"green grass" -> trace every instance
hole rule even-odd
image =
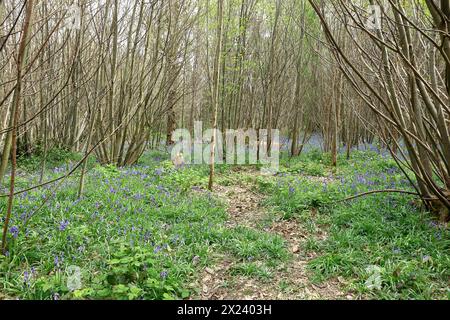
[[[260,260],[274,263],[284,261],[289,258],[288,254],[284,248],[285,246],[284,240],[278,236],[245,227],[237,227],[235,228],[219,230],[217,235],[217,239],[225,249],[226,248],[237,257],[244,260]]]
[[[78,172],[58,185],[52,185],[22,194],[16,198],[9,234],[9,250],[6,256],[0,256],[0,298],[42,299],[180,299],[195,295],[198,289],[194,284],[206,266],[214,266],[214,252],[226,254],[234,260],[227,281],[233,282],[233,277],[242,276],[269,282],[293,259],[284,239],[277,235],[256,229],[240,226],[231,228],[225,226],[227,217],[225,205],[206,190],[209,170],[207,166],[191,166],[175,169],[165,152],[146,152],[136,166],[125,168],[101,166],[90,160],[84,196],[78,200]],[[335,202],[360,192],[385,188],[412,189],[392,159],[381,157],[373,152],[354,152],[350,161],[339,157],[336,171],[329,167],[329,155],[313,151],[296,158],[282,158],[280,174],[274,177],[244,175],[228,166],[217,166],[217,183],[227,187],[240,182],[252,184],[267,196],[268,215],[256,224],[269,227],[274,219],[295,219],[310,236],[302,242],[301,251],[316,256],[308,264],[312,281],[321,282],[342,276],[349,283],[346,289],[361,297],[381,299],[449,299],[450,235],[448,229],[435,223],[430,216],[415,205],[412,197],[398,194],[379,194],[345,202]],[[64,174],[81,156],[49,156],[44,182]],[[17,186],[18,190],[37,184],[39,175],[39,166],[31,164],[42,162],[38,159],[22,159]],[[71,291],[69,287],[73,265],[81,272],[81,290]],[[6,198],[0,198],[0,212],[6,211]],[[375,274],[377,286],[370,287],[368,281]],[[280,290],[288,290],[287,284],[280,284]]]
[[[58,188],[54,185],[17,196],[10,225],[8,254],[0,257],[0,297],[28,299],[179,299],[193,295],[197,289],[191,285],[200,276],[202,269],[212,263],[211,253],[216,250],[227,252],[239,261],[266,260],[269,268],[288,256],[283,240],[267,233],[246,229],[228,229],[223,226],[227,218],[224,205],[201,187],[206,186],[208,175],[207,165],[175,169],[164,152],[148,152],[137,166],[121,169],[111,166],[100,166],[94,164],[87,177],[83,198],[77,199],[78,175],[68,178]],[[71,291],[69,287],[72,265],[80,269],[82,285],[81,290]],[[23,176],[19,189],[35,184],[38,175],[33,172]],[[45,181],[66,172],[60,162],[58,169],[47,170]],[[5,213],[6,199],[2,198],[0,202],[0,211]],[[227,167],[218,167],[218,172],[226,172]],[[250,275],[251,271],[243,267],[244,273]]]
[[[269,268],[262,264],[252,262],[249,262],[245,263],[241,263],[231,268],[230,274],[234,276],[239,275],[245,276],[248,277],[257,278],[263,281],[270,281],[273,277],[271,270]]]
[[[310,238],[303,243],[303,249],[319,255],[309,263],[313,281],[321,282],[331,278],[344,277],[350,281],[349,289],[364,297],[382,299],[449,299],[450,257],[450,233],[447,227],[435,223],[430,215],[415,206],[410,196],[394,194],[379,194],[357,199],[350,202],[335,202],[355,194],[375,189],[394,188],[410,190],[411,187],[392,159],[382,157],[370,152],[355,152],[350,162],[340,157],[338,171],[328,183],[316,182],[298,175],[286,174],[268,181],[263,179],[259,184],[259,188],[270,195],[267,205],[274,208],[286,219],[296,219],[310,232]],[[289,167],[298,167],[297,161],[306,162],[301,166],[308,167],[308,162],[318,161],[307,156],[289,161]],[[370,270],[374,265],[378,272],[379,285],[370,288],[368,280],[374,273]],[[318,228],[326,230],[328,234],[327,239],[318,239],[314,236]]]

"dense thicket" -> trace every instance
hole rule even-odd
[[[93,152],[101,163],[123,166],[135,163],[148,145],[155,146],[163,142],[170,143],[173,130],[179,127],[193,129],[195,121],[204,121],[204,127],[216,125],[220,129],[255,128],[279,128],[289,140],[289,150],[297,156],[312,134],[320,134],[324,139],[323,147],[333,155],[332,161],[335,166],[339,148],[345,146],[348,157],[352,147],[375,139],[391,150],[429,208],[439,211],[449,207],[450,171],[449,104],[450,78],[449,1],[382,1],[230,0],[218,1],[206,0],[129,1],[110,0],[42,1],[6,0],[0,4],[0,146],[1,153],[0,182],[4,179],[12,154],[46,153],[51,148],[57,146],[85,153]],[[374,12],[369,4],[381,6],[381,29],[370,27]]]

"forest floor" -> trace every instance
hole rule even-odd
[[[271,300],[275,299],[288,300],[311,299],[353,299],[352,295],[346,292],[342,285],[345,281],[339,276],[340,282],[336,279],[314,284],[308,275],[307,266],[308,262],[314,258],[315,254],[303,252],[302,248],[305,239],[313,237],[322,239],[326,238],[326,231],[320,230],[314,234],[309,233],[298,221],[281,219],[262,205],[267,196],[255,191],[256,187],[253,181],[256,177],[266,178],[259,170],[242,168],[236,168],[235,173],[235,179],[227,179],[227,175],[219,177],[219,181],[228,181],[229,185],[219,185],[214,188],[214,195],[223,200],[227,208],[228,218],[225,225],[230,228],[245,227],[282,237],[291,255],[287,260],[272,270],[264,270],[264,263],[260,261],[255,264],[254,269],[263,268],[259,274],[250,268],[238,268],[243,271],[236,273],[236,267],[242,262],[228,254],[216,253],[213,258],[213,266],[205,269],[200,278],[201,293],[194,299],[245,300]],[[252,273],[257,276],[251,277]]]
[[[137,165],[125,168],[100,165],[90,158],[83,196],[78,197],[79,173],[55,184],[21,193],[16,199],[8,234],[8,252],[0,257],[0,299],[310,299],[450,299],[450,232],[448,226],[439,224],[418,206],[413,197],[400,194],[379,194],[348,201],[339,200],[368,190],[389,189],[411,190],[411,185],[392,159],[370,151],[354,152],[350,161],[340,155],[337,168],[329,167],[330,157],[316,149],[295,158],[282,157],[277,175],[261,175],[260,166],[217,166],[213,193],[207,190],[209,169],[207,165],[175,168],[166,152],[154,151],[147,152]],[[44,182],[64,175],[81,157],[59,150],[49,152]],[[39,183],[41,158],[32,157],[21,159],[15,188],[22,190]],[[0,196],[0,212],[6,212],[7,199]],[[6,183],[0,193],[7,193]]]

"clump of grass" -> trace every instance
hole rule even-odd
[[[274,277],[270,269],[262,264],[253,262],[244,262],[234,266],[230,269],[230,273],[232,276],[239,275],[255,278],[259,279],[263,281],[269,281]]]
[[[224,229],[217,235],[217,239],[221,244],[225,250],[229,251],[237,257],[244,260],[263,260],[275,262],[273,263],[284,261],[289,258],[289,257],[284,240],[279,236],[242,226],[230,229]]]

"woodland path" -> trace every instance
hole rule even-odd
[[[231,274],[230,270],[239,261],[230,254],[221,252],[214,253],[213,258],[214,262],[213,266],[204,270],[200,277],[199,284],[201,291],[194,299],[210,299],[225,300],[230,299],[243,300],[286,300],[303,299],[307,300],[318,299],[355,299],[352,295],[346,292],[344,288],[346,283],[343,279],[335,279],[319,284],[314,284],[308,276],[307,263],[316,256],[306,254],[302,248],[307,237],[317,237],[322,238],[327,236],[324,231],[312,235],[307,232],[297,220],[284,220],[269,212],[271,208],[264,208],[263,203],[266,196],[258,192],[252,183],[244,182],[252,179],[241,179],[230,185],[216,185],[213,193],[219,198],[224,200],[227,207],[228,219],[226,226],[230,228],[243,227],[252,228],[265,232],[279,235],[283,238],[291,256],[289,260],[276,267],[271,273],[270,279],[262,279],[253,277]],[[259,175],[258,171],[242,172],[245,177]]]

